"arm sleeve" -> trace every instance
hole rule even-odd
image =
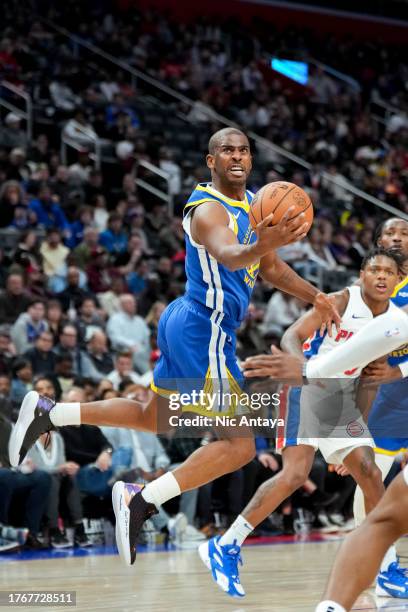
[[[408,341],[408,315],[403,309],[393,309],[388,312],[375,318],[365,327],[344,344],[324,355],[308,362],[306,366],[306,372],[307,378],[330,378],[341,372],[358,367],[364,367],[369,363],[389,353]]]

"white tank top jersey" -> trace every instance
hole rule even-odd
[[[331,338],[327,333],[327,330],[321,337],[318,329],[303,345],[303,350],[304,354],[307,359],[313,359],[329,352],[349,339],[366,325],[374,318],[372,312],[362,298],[360,286],[354,285],[346,288],[349,294],[348,304],[342,317],[341,327],[338,332],[333,326],[333,334]],[[347,377],[354,378],[359,376],[361,372],[361,368],[353,368],[342,373],[333,378],[342,378]],[[388,310],[398,309],[391,301]]]

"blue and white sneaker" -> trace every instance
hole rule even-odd
[[[219,545],[220,535],[200,545],[198,551],[201,559],[206,566],[211,572],[214,580],[220,588],[223,591],[232,597],[240,598],[245,596],[245,592],[240,582],[238,564],[239,562],[242,566],[242,560],[240,554],[240,547],[235,543],[231,545]]]
[[[386,571],[380,572],[377,578],[375,594],[381,597],[406,598],[408,599],[408,579],[406,569],[401,567],[397,562],[392,562]]]

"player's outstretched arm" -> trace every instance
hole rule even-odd
[[[349,369],[362,368],[372,361],[389,353],[408,341],[408,307],[403,309],[394,309],[376,317],[362,329],[345,343],[340,345],[331,351],[307,362],[304,374],[309,379],[330,378]],[[297,384],[302,384],[303,378],[303,360],[295,355],[289,355],[273,347],[271,355],[261,355],[247,359],[244,363],[245,376],[270,376],[275,378],[295,380]]]
[[[341,321],[334,298],[323,293],[317,288],[307,281],[302,278],[274,252],[270,252],[261,259],[259,272],[263,279],[272,284],[277,288],[289,294],[313,305],[321,319],[315,327],[320,328],[322,333],[327,326],[330,336],[333,322],[338,327]]]
[[[202,203],[194,212],[191,223],[191,234],[194,241],[201,245],[220,263],[226,266],[229,270],[233,271],[245,268],[250,265],[258,263],[265,254],[284,245],[302,238],[305,234],[305,225],[301,217],[289,221],[285,220],[274,226],[269,227],[272,220],[273,214],[266,217],[256,226],[257,241],[251,244],[244,245],[239,243],[235,234],[229,227],[230,218],[224,207],[215,201]]]

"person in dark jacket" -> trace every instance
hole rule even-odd
[[[48,331],[43,331],[37,338],[35,342],[35,346],[24,353],[24,357],[30,361],[34,375],[51,373],[55,370],[56,356],[52,350],[53,346],[53,337],[52,333]]]

